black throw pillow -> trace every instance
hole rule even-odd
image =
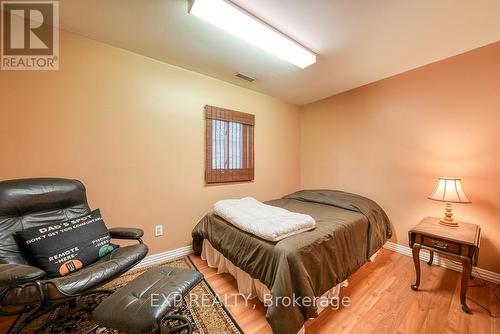
[[[76,271],[100,259],[100,258],[113,251],[117,246],[110,244],[110,237],[109,232],[103,221],[99,209],[97,209],[88,214],[68,221],[55,223],[33,227],[16,233],[16,235],[21,245],[32,257],[35,261],[37,266],[45,271],[49,277],[64,276]]]

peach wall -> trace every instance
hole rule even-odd
[[[387,211],[396,232],[392,241],[408,246],[407,231],[425,215],[440,216],[444,210],[444,204],[426,199],[434,188],[437,176],[458,176],[463,178],[464,190],[473,204],[454,206],[456,218],[480,224],[482,233],[479,267],[500,273],[500,42],[337,95],[306,106],[301,113],[301,188],[334,188],[362,194],[376,200]]]
[[[261,200],[271,199],[296,190],[299,186],[299,109],[277,99],[75,35],[64,32],[61,36],[60,70],[52,72],[0,72],[0,179],[46,176],[54,176],[80,179],[86,184],[90,203],[93,208],[100,207],[107,224],[111,226],[142,226],[146,231],[145,242],[150,246],[152,254],[188,245],[192,228],[217,199],[234,197],[253,196]],[[205,103],[256,114],[256,159],[255,182],[208,187],[204,185],[204,118],[203,107]],[[157,238],[152,236],[155,224],[164,224],[165,236]]]

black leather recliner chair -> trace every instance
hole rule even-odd
[[[47,278],[44,271],[34,266],[19,247],[14,236],[15,232],[38,225],[64,221],[84,215],[91,211],[87,202],[85,187],[80,181],[55,178],[40,178],[36,179],[28,179],[0,181],[0,315],[10,315],[31,312],[26,321],[35,318],[45,310],[57,304],[75,301],[76,297],[89,293],[132,268],[146,256],[148,249],[142,242],[143,230],[134,228],[109,228],[111,238],[137,240],[138,244],[118,248],[98,261],[67,276],[52,278]]]

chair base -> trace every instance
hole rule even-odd
[[[90,313],[92,312],[94,308],[86,307],[77,308],[77,298],[94,294],[112,294],[115,290],[96,290],[68,300],[43,306],[39,305],[25,312],[13,313],[1,312],[3,316],[22,315],[28,313],[27,317],[20,322],[16,321],[10,329],[8,334],[20,334],[24,328],[32,322],[57,308],[67,305],[67,309],[63,311],[65,315],[74,312],[83,310]],[[164,318],[162,322],[165,323],[158,329],[157,334],[178,334],[183,333],[192,334],[192,325],[188,318],[178,315],[169,315]],[[44,330],[51,324],[52,320],[48,319],[37,328],[38,333]],[[98,325],[94,325],[86,330],[85,334],[91,334],[95,333],[99,327]],[[165,324],[170,320],[175,320],[180,322],[180,324],[174,327],[169,327]]]
[[[37,319],[43,316],[57,308],[67,305],[68,307],[65,313],[66,315],[80,310],[91,313],[94,308],[87,307],[77,308],[77,298],[95,294],[112,294],[115,290],[106,290],[96,290],[85,293],[76,297],[65,300],[60,302],[43,305],[37,305],[31,310],[17,313],[20,317],[24,314],[28,313],[25,319],[17,320],[16,321],[9,330],[8,334],[18,334],[28,325]],[[36,331],[41,332],[47,328],[53,320],[48,319],[38,327]],[[0,315],[9,315],[6,311]],[[95,332],[97,325],[92,328]],[[10,314],[11,316],[15,314]]]
[[[170,334],[179,333],[184,330],[186,329],[187,330],[187,334],[191,334],[192,332],[192,326],[190,322],[186,317],[177,315],[171,315],[164,318],[164,322],[168,322],[168,320],[176,320],[182,323],[176,327],[170,328],[165,325],[160,326],[159,334]]]
[[[192,334],[192,325],[188,318],[182,316],[176,315],[172,315],[164,318],[164,322],[168,322],[170,320],[176,320],[180,322],[180,324],[172,328],[169,327],[165,324],[160,326],[160,327],[156,332],[156,334],[181,334],[185,329],[187,334]],[[99,327],[100,326],[96,325],[95,326],[86,331],[84,334],[96,334]]]

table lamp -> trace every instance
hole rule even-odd
[[[460,178],[443,177],[439,177],[438,182],[434,191],[428,198],[437,201],[446,202],[445,213],[444,217],[440,219],[440,224],[447,226],[456,227],[459,225],[457,221],[453,219],[452,207],[452,203],[460,203],[467,204],[471,203],[466,196],[463,190]]]

